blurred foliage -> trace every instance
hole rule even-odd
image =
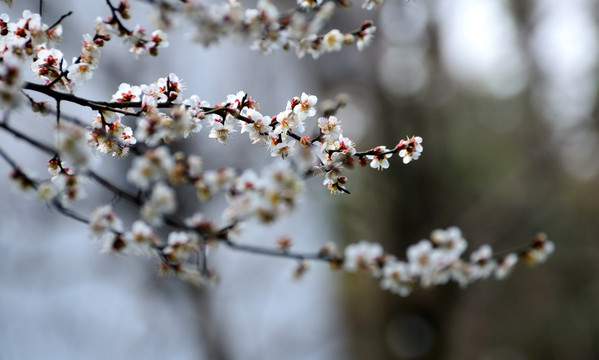
[[[552,140],[553,132],[535,102],[535,93],[545,80],[532,61],[529,81],[524,89],[512,96],[499,98],[464,86],[448,74],[440,49],[440,26],[430,17],[419,45],[426,47],[425,65],[429,80],[417,92],[403,96],[389,93],[374,74],[387,44],[381,37],[363,62],[351,58],[347,61],[361,67],[361,72],[340,66],[332,76],[329,71],[338,60],[324,58],[323,85],[336,84],[329,91],[360,86],[351,96],[370,98],[370,107],[362,110],[367,130],[361,142],[364,146],[393,145],[403,136],[419,135],[423,137],[424,153],[420,160],[405,166],[395,157],[389,170],[378,174],[368,167],[350,174],[350,195],[342,199],[337,222],[342,237],[351,243],[363,238],[383,243],[387,251],[402,257],[407,246],[425,237],[435,228],[458,225],[469,241],[471,251],[484,242],[491,244],[496,253],[526,244],[536,232],[545,231],[556,244],[556,251],[546,264],[532,270],[521,264],[506,281],[487,280],[462,290],[455,285],[417,291],[406,299],[381,291],[368,275],[346,276],[344,301],[353,353],[357,359],[594,359],[599,357],[599,313],[598,252],[595,244],[599,211],[597,176],[582,181],[567,171],[560,160],[560,144]],[[532,7],[514,0],[510,9],[523,43],[527,43],[534,27]],[[418,47],[403,47],[404,57]],[[530,49],[524,48],[524,58],[531,58]],[[427,6],[429,12],[435,11],[433,2]]]

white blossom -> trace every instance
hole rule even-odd
[[[375,271],[376,263],[377,259],[383,256],[384,253],[381,244],[364,241],[360,241],[360,243],[348,245],[345,250],[345,259],[343,264],[346,271],[353,272],[360,270],[371,270]]]

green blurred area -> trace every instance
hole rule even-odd
[[[364,146],[395,145],[401,137],[416,135],[424,137],[424,151],[420,160],[404,166],[399,158],[392,158],[390,169],[379,173],[367,167],[349,172],[351,194],[341,200],[336,221],[342,238],[349,242],[365,239],[382,243],[387,251],[403,259],[407,246],[429,236],[433,229],[455,225],[461,228],[470,245],[467,254],[486,242],[498,253],[526,245],[537,232],[545,231],[557,246],[549,261],[533,269],[521,264],[505,281],[487,280],[474,284],[463,290],[454,284],[415,292],[406,299],[382,291],[368,275],[346,276],[343,297],[353,355],[359,359],[599,359],[599,274],[597,235],[599,215],[599,188],[596,175],[582,179],[568,170],[562,151],[570,144],[556,138],[555,131],[535,96],[547,80],[537,67],[530,48],[523,47],[523,58],[529,62],[529,80],[524,89],[513,96],[498,98],[464,86],[449,75],[440,54],[441,28],[430,18],[423,37],[426,49],[425,65],[429,80],[416,92],[405,96],[390,94],[374,74],[387,45],[381,37],[361,65],[361,72],[344,68],[331,75],[336,59],[326,59],[322,76],[331,91],[352,87],[352,98],[364,96],[370,98],[370,108],[362,109],[367,130],[360,143]],[[538,20],[532,5],[513,1],[507,5],[523,44],[528,44]],[[596,114],[593,109],[583,131],[596,137]],[[385,12],[411,4],[383,7]],[[339,114],[340,119],[348,115],[348,110]],[[436,5],[428,4],[428,11],[433,11]]]

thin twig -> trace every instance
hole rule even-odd
[[[63,15],[53,24],[47,29],[50,30],[54,28],[60,24],[65,18],[73,14],[72,10],[71,12],[70,10],[69,12]],[[41,3],[40,5],[40,17],[41,15]],[[41,2],[41,0],[40,0],[40,4]]]
[[[6,123],[0,123],[0,128],[2,128],[16,137],[51,155],[56,153],[54,149],[36,140],[31,138],[24,134],[12,128]]]
[[[335,261],[335,259],[329,256],[323,255],[319,253],[305,253],[293,252],[286,250],[285,251],[276,249],[237,243],[225,238],[219,238],[219,242],[234,250],[242,251],[257,254],[278,257],[290,258],[300,260],[311,260],[327,262],[331,263]]]
[[[14,160],[10,157],[9,157],[7,153],[0,148],[0,155],[12,168],[16,170],[20,168],[19,167]]]
[[[56,198],[52,201],[52,205],[63,215],[70,218],[85,224],[89,224],[90,220],[70,209],[64,207],[64,205]],[[117,234],[121,234],[115,230],[111,230]]]
[[[106,0],[106,2],[110,9],[112,14],[112,18],[116,23],[120,30],[122,34],[126,34],[128,35],[132,34],[132,31],[126,28],[122,23],[119,18],[117,14],[117,8],[113,6],[110,0]]]

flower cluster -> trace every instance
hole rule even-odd
[[[297,56],[302,58],[307,53],[317,59],[321,54],[341,50],[343,45],[356,44],[360,51],[370,44],[376,29],[370,21],[366,21],[356,30],[345,33],[335,29],[320,33],[325,25],[334,13],[337,5],[350,6],[347,1],[298,0],[296,8],[281,12],[270,0],[259,0],[255,8],[246,8],[237,0],[214,4],[203,1],[193,1],[182,4],[172,4],[166,7],[162,3],[156,8],[160,12],[159,19],[169,19],[176,13],[183,13],[193,26],[192,38],[206,47],[224,37],[232,35],[250,42],[251,48],[266,54],[278,49],[295,49]],[[363,8],[371,9],[381,1],[364,0]],[[164,25],[168,26],[173,21],[166,21]]]
[[[68,204],[75,201],[80,200],[85,198],[87,194],[83,186],[86,181],[84,176],[80,174],[75,174],[71,168],[67,167],[66,163],[55,156],[47,162],[48,172],[52,175],[51,182],[42,182],[38,187],[38,197],[44,201],[49,201],[60,195],[60,204]]]
[[[61,51],[51,46],[62,38],[62,27],[59,23],[51,27],[42,23],[40,15],[32,13],[26,9],[16,23],[9,22],[9,17],[5,14],[0,15],[0,58],[2,62],[0,69],[0,83],[3,91],[9,92],[7,87],[19,85],[21,67],[28,58],[33,57],[30,67],[35,76],[42,79],[51,86],[57,85],[68,90],[76,84],[89,80],[92,75],[93,70],[97,67],[100,53],[99,48],[103,46],[104,41],[110,38],[101,27],[97,28],[94,37],[86,33],[83,37],[83,44],[80,56],[74,59],[70,66]],[[12,89],[13,95],[16,90]]]
[[[141,220],[137,220],[132,225],[132,229],[124,234],[124,238],[127,250],[137,254],[147,255],[151,255],[153,250],[160,244],[157,236],[154,232],[153,229]]]
[[[423,150],[423,148],[421,144],[423,139],[418,136],[414,136],[405,140],[401,139],[396,148],[396,150],[399,150],[399,156],[403,158],[403,162],[406,164],[413,160],[417,160],[420,156]]]
[[[148,34],[144,27],[138,24],[131,31],[122,23],[121,19],[129,19],[130,15],[130,5],[128,0],[121,0],[116,7],[109,0],[107,3],[111,9],[112,15],[106,18],[98,18],[96,22],[96,28],[105,28],[107,32],[117,35],[119,37],[124,37],[130,46],[129,50],[136,57],[148,54],[154,56],[158,55],[159,49],[168,47],[167,34],[159,29]]]
[[[152,189],[151,196],[141,209],[142,219],[149,223],[159,225],[164,215],[173,211],[175,207],[174,193],[166,184],[173,186],[188,184],[194,185],[199,201],[208,201],[219,193],[225,193],[230,206],[223,212],[223,220],[234,224],[253,217],[265,223],[274,220],[281,214],[292,209],[303,189],[303,181],[294,171],[287,162],[275,162],[273,166],[265,168],[260,175],[250,168],[239,175],[231,168],[223,168],[216,170],[203,170],[202,159],[194,155],[187,157],[182,153],[172,155],[166,146],[148,150],[144,155],[135,158],[132,167],[127,174],[127,179],[141,190]]]
[[[240,251],[295,259],[300,261],[292,276],[300,277],[309,269],[309,261],[322,261],[350,272],[367,271],[380,280],[381,287],[405,297],[416,287],[428,287],[454,281],[462,286],[493,275],[499,279],[504,278],[520,260],[533,264],[544,262],[555,246],[543,235],[536,236],[531,246],[520,252],[494,258],[490,245],[483,245],[466,260],[462,258],[467,245],[458,228],[435,230],[429,238],[408,247],[406,261],[384,252],[381,245],[365,241],[347,246],[342,256],[329,243],[316,253],[293,252],[291,238],[281,238],[273,248],[239,244],[234,240],[244,224],[252,220],[263,223],[273,222],[294,208],[305,188],[304,181],[311,176],[324,176],[323,184],[333,193],[348,193],[346,171],[358,164],[379,170],[388,169],[394,153],[406,164],[419,159],[423,151],[422,138],[417,135],[400,140],[395,147],[377,146],[365,151],[358,151],[354,142],[344,134],[341,119],[336,116],[347,100],[324,108],[316,96],[305,92],[288,100],[283,110],[270,115],[261,113],[258,103],[242,90],[227,96],[213,106],[196,95],[184,96],[185,84],[174,72],[149,84],[121,83],[108,101],[95,101],[74,95],[77,85],[90,79],[99,64],[101,48],[114,36],[123,37],[134,55],[158,55],[158,49],[168,46],[167,35],[159,29],[149,34],[140,24],[129,30],[123,22],[130,17],[130,2],[122,0],[115,6],[107,0],[111,16],[97,19],[94,35],[84,34],[80,55],[69,62],[54,44],[62,34],[61,22],[68,13],[51,26],[43,24],[40,16],[27,11],[13,24],[6,15],[0,15],[0,105],[14,108],[27,98],[33,111],[56,116],[54,148],[34,139],[10,126],[7,112],[0,125],[3,130],[49,154],[48,169],[51,179],[36,180],[19,167],[0,147],[0,155],[12,168],[11,181],[24,192],[36,193],[39,199],[62,214],[88,225],[92,238],[104,240],[103,252],[115,253],[155,254],[160,262],[160,274],[171,274],[197,285],[215,282],[216,273],[208,267],[209,248],[218,244]],[[256,9],[246,9],[236,0],[214,4],[198,0],[152,2],[160,5],[164,22],[175,12],[183,12],[194,25],[195,39],[207,45],[226,35],[236,34],[252,42],[252,47],[266,53],[278,48],[294,49],[299,57],[309,54],[315,59],[324,53],[338,51],[345,45],[354,44],[361,50],[371,42],[376,28],[371,21],[365,21],[357,30],[345,33],[335,29],[321,32],[337,6],[350,6],[347,0],[297,0],[297,8],[281,13],[269,0],[259,0]],[[260,170],[227,168],[205,169],[201,156],[173,150],[170,145],[202,131],[217,143],[226,144],[233,135],[247,133],[251,144],[262,146],[276,161]],[[91,160],[93,155],[134,156],[125,178],[134,189],[130,192],[95,171]],[[93,181],[115,195],[113,204],[100,206],[87,217],[74,210],[75,201],[85,198],[84,184]],[[206,202],[221,194],[227,201],[220,217],[209,217],[200,212],[185,215],[181,204],[185,187],[195,192],[198,201]],[[87,123],[61,113],[60,106],[64,101],[93,109],[96,115]],[[116,212],[118,201],[126,201],[139,211],[132,224],[125,225]],[[28,92],[45,95],[57,101],[55,111],[44,101],[36,102]],[[21,71],[26,65],[43,84],[23,81]],[[384,0],[363,0],[363,8],[370,9],[382,4]]]
[[[316,96],[305,93],[288,101],[284,110],[273,116],[265,115],[258,111],[259,104],[243,91],[227,95],[226,100],[218,103],[214,107],[194,94],[188,98],[183,97],[184,83],[172,72],[168,77],[162,78],[151,84],[133,85],[122,83],[111,99],[119,111],[136,107],[140,110],[136,113],[126,112],[137,117],[135,131],[123,124],[121,115],[108,111],[99,111],[93,123],[93,129],[88,135],[88,143],[97,151],[104,154],[127,155],[130,147],[140,141],[152,148],[148,153],[151,158],[156,154],[154,148],[162,143],[169,143],[175,140],[187,138],[190,134],[199,132],[203,129],[208,129],[208,137],[224,144],[236,133],[247,133],[252,144],[263,145],[272,156],[292,160],[304,174],[322,174],[325,178],[323,184],[333,193],[349,192],[345,187],[347,179],[342,170],[353,165],[356,159],[364,165],[364,158],[370,159],[372,168],[385,169],[389,167],[388,158],[397,153],[404,158],[404,164],[417,159],[423,150],[421,137],[414,137],[403,140],[393,149],[389,150],[383,145],[365,152],[357,152],[353,141],[343,134],[341,121],[329,111],[315,121],[309,121],[316,117],[318,100]],[[159,172],[149,170],[162,163],[175,164],[173,159],[153,163],[137,158],[128,178],[143,189],[159,174],[167,175],[170,169],[163,169]],[[314,137],[305,136],[307,126],[319,131]],[[199,193],[211,194],[211,186],[205,185]],[[188,178],[179,181],[195,183],[198,179]],[[116,120],[110,120],[108,116],[114,116]]]
[[[133,31],[126,30],[118,20],[115,14],[125,15],[129,5],[123,0],[118,8],[113,8],[114,16],[107,19],[97,18],[94,35],[87,34],[83,35],[82,47],[80,55],[72,60],[70,64],[62,52],[51,46],[62,38],[62,26],[58,23],[51,27],[42,23],[40,15],[32,13],[28,10],[24,11],[22,17],[14,23],[9,22],[8,14],[0,14],[0,59],[2,60],[0,68],[0,92],[16,100],[3,102],[13,106],[18,105],[18,91],[20,83],[20,70],[25,61],[29,58],[33,58],[30,68],[36,77],[43,79],[47,85],[59,87],[71,91],[73,87],[91,79],[94,71],[98,67],[101,50],[105,43],[111,39],[111,33],[121,36],[127,35],[132,45],[131,50],[136,56],[145,53],[156,55],[159,49],[168,46],[167,36],[164,32],[157,30],[147,35],[142,27],[138,25]],[[71,14],[67,13],[63,18]]]
[[[177,208],[176,194],[173,188],[163,183],[159,183],[153,186],[149,197],[142,207],[140,213],[141,219],[153,226],[161,226],[165,215],[175,212]]]
[[[92,123],[93,130],[87,134],[88,143],[96,150],[103,154],[111,154],[114,156],[127,156],[130,147],[138,142],[134,136],[131,128],[122,124],[121,116],[116,115],[116,119],[109,123],[106,122],[104,114],[100,112],[97,116],[96,121]]]
[[[4,106],[15,107],[21,102],[22,98],[19,93],[22,83],[21,69],[27,59],[37,52],[45,48],[45,43],[51,43],[60,39],[62,32],[62,27],[58,25],[52,28],[42,23],[39,14],[33,14],[29,10],[25,10],[20,18],[15,22],[11,22],[7,14],[0,15],[0,91]],[[44,74],[52,77],[64,64],[62,60],[62,52],[45,50],[41,55],[44,59],[34,62],[31,66],[40,75]]]
[[[5,106],[15,107],[23,101],[19,89],[22,84],[20,70],[27,59],[33,57],[30,67],[35,76],[44,80],[47,85],[71,91],[76,86],[91,79],[99,63],[100,50],[113,36],[124,37],[130,45],[130,50],[136,57],[144,54],[157,55],[159,49],[168,46],[167,34],[160,29],[149,33],[140,24],[131,29],[122,23],[130,17],[130,3],[126,0],[121,0],[116,7],[108,0],[111,16],[97,18],[94,35],[84,34],[81,53],[69,63],[63,52],[51,46],[63,36],[60,21],[71,13],[66,14],[52,27],[42,23],[39,15],[26,10],[17,22],[11,23],[7,14],[0,15],[0,92]],[[319,35],[322,29],[335,10],[335,1],[300,1],[297,8],[290,11],[281,12],[267,0],[260,0],[255,9],[245,8],[236,0],[232,0],[227,3],[211,4],[200,1],[167,6],[161,2],[159,8],[164,19],[176,12],[182,13],[189,18],[195,29],[195,38],[206,45],[216,41],[224,35],[235,34],[252,42],[251,48],[267,53],[277,48],[294,49],[300,58],[307,53],[316,59],[323,53],[338,51],[345,45],[355,43],[360,52],[372,41],[376,28],[369,19],[354,31],[343,33],[335,28]],[[365,0],[362,6],[369,9],[382,2]],[[227,123],[225,119],[222,123],[223,133],[227,134]],[[349,6],[345,1],[337,1],[338,5]]]
[[[232,223],[237,223],[251,218],[255,218],[263,222],[270,222],[276,219],[282,213],[290,211],[297,201],[296,197],[303,192],[303,182],[291,168],[287,162],[275,162],[273,166],[265,168],[259,176],[252,170],[247,170],[232,183],[228,191],[231,196],[230,204],[223,215],[226,220]]]
[[[499,257],[494,257],[490,245],[483,245],[471,253],[468,261],[462,257],[467,247],[467,243],[458,227],[451,227],[445,230],[439,229],[432,231],[430,239],[424,239],[408,247],[407,252],[407,260],[398,260],[395,256],[385,253],[380,244],[363,241],[346,247],[343,265],[344,269],[349,272],[364,271],[370,272],[373,277],[380,279],[380,287],[402,296],[407,296],[417,287],[425,288],[445,284],[451,281],[455,282],[464,287],[478,280],[485,279],[493,275],[497,279],[503,279],[509,274],[521,258],[530,264],[542,263],[554,251],[554,244],[544,234],[536,235],[531,246],[518,253],[512,252]]]
[[[89,227],[91,235],[95,237],[100,237],[113,230],[118,232],[122,232],[122,222],[117,216],[110,205],[105,205],[96,209],[91,213],[90,218]]]
[[[95,209],[90,216],[88,226],[91,236],[104,242],[102,252],[115,253],[113,252],[126,253],[130,253],[138,255],[151,255],[156,251],[164,248],[164,246],[160,247],[160,242],[158,237],[150,226],[141,220],[135,221],[132,225],[131,230],[125,232],[122,221],[113,209],[111,205],[104,205]]]

